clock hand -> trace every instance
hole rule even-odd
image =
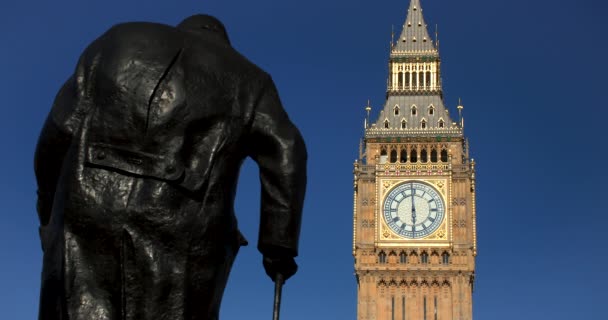
[[[414,188],[413,183],[411,184],[412,192],[412,217],[413,225],[415,225],[416,215],[415,203],[414,198],[415,192],[416,190]]]

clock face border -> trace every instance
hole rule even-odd
[[[446,206],[437,189],[427,183],[419,181],[411,181],[398,184],[389,190],[383,201],[382,209],[382,214],[384,221],[393,232],[406,239],[421,239],[427,237],[432,234],[440,227],[444,220],[446,215]],[[411,203],[410,207],[404,211],[411,211],[412,214],[403,213],[403,207],[407,207]],[[414,214],[417,210],[418,220],[417,222]],[[423,191],[421,196],[418,191]],[[429,196],[428,200],[425,196]],[[414,209],[418,206],[418,210]]]
[[[451,241],[451,229],[452,209],[450,204],[446,200],[451,192],[450,188],[449,179],[439,177],[434,179],[393,179],[380,179],[377,184],[377,189],[378,199],[381,199],[376,207],[376,221],[378,221],[376,231],[376,245],[387,247],[396,246],[417,246],[423,243],[431,247],[437,246],[442,247],[448,245]],[[419,183],[427,186],[433,188],[442,202],[444,207],[443,219],[438,228],[426,235],[418,238],[409,238],[397,233],[388,226],[384,216],[384,209],[386,200],[391,191],[400,186],[409,183]]]

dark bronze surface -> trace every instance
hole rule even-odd
[[[151,23],[128,23],[114,26],[90,45],[83,53],[72,76],[60,90],[40,136],[35,156],[41,241],[44,253],[39,318],[44,320],[65,319],[217,319],[221,299],[231,266],[240,246],[247,243],[238,230],[233,208],[239,168],[248,155],[258,163],[262,188],[261,215],[258,244],[267,273],[274,280],[279,272],[286,280],[295,273],[302,208],[306,182],[306,150],[300,134],[283,109],[271,77],[233,49],[222,24],[210,16],[198,15],[189,18],[176,27]]]

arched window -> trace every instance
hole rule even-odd
[[[444,122],[441,118],[441,120],[439,120],[438,125],[439,128],[444,128]]]
[[[405,75],[405,84],[406,88],[409,88],[410,86],[410,72],[406,72]]]
[[[394,111],[394,115],[396,116],[400,115],[399,114],[400,109],[398,105],[396,107],[395,105]]]
[[[416,149],[412,149],[410,153],[410,162],[414,163],[417,162],[417,151]]]
[[[422,129],[426,129],[427,126],[425,125],[427,124],[426,121],[427,120],[422,120],[421,123],[421,127]]]
[[[447,162],[448,160],[448,153],[446,149],[443,149],[441,152],[441,162]]]
[[[424,252],[423,252],[420,257],[421,257],[421,263],[424,264],[428,264],[428,259],[429,261],[428,257],[429,259],[428,253]]]
[[[442,255],[442,262],[444,265],[448,265],[450,262],[450,255],[446,252],[445,251]]]
[[[411,85],[413,86],[411,87],[416,87],[417,85],[417,72],[412,72],[412,80],[413,80]]]
[[[387,262],[386,255],[383,251],[381,251],[378,256],[378,263],[383,264],[385,264]]]
[[[416,106],[412,106],[411,111],[411,113],[413,116],[417,115],[417,110]]]
[[[384,122],[384,128],[388,128],[387,129],[389,128],[389,122],[390,121],[386,120]]]
[[[426,162],[428,161],[428,157],[426,149],[422,149],[421,153],[420,157],[421,155],[421,162],[425,163]]]
[[[400,153],[400,161],[401,163],[405,163],[407,160],[407,151],[406,149],[402,149]]]
[[[424,84],[424,73],[422,72],[420,72],[418,73],[419,77],[419,82],[418,80],[419,86],[423,86]]]
[[[404,264],[407,263],[407,256],[405,252],[401,252],[399,256],[399,262],[400,264]]]
[[[429,115],[433,115],[435,110],[436,109],[432,106],[430,106],[428,110]]]
[[[403,120],[401,122],[401,129],[406,129],[406,122],[407,121]]]
[[[395,163],[397,160],[397,152],[394,148],[392,151],[391,149],[390,157],[390,161],[391,163]]]
[[[438,160],[438,154],[436,150],[434,149],[432,149],[431,154],[431,162],[432,162],[436,163]]]
[[[387,158],[388,158],[387,154],[387,150],[386,147],[384,147],[381,149],[380,158],[380,163],[383,164],[387,162]]]
[[[426,72],[426,86],[429,87],[431,86],[431,74],[430,72]]]
[[[398,88],[401,89],[402,89],[403,85],[403,72],[399,72],[398,75]]]

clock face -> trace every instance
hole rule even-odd
[[[407,182],[399,185],[392,189],[385,199],[383,209],[383,214],[386,224],[396,233],[403,237],[414,239],[422,238],[431,234],[441,225],[445,215],[445,205],[439,193],[432,186],[419,182]]]

